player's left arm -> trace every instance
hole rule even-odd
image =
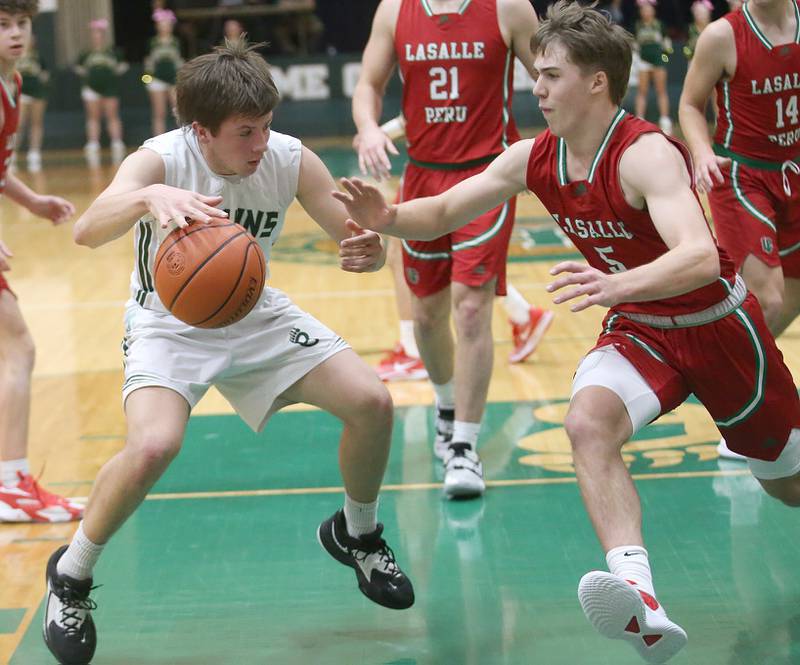
[[[316,153],[303,146],[296,197],[298,201],[315,222],[339,245],[340,268],[350,272],[371,272],[380,269],[385,261],[385,247],[379,234],[362,228],[350,218],[344,205],[329,194],[336,189],[336,185],[330,173]]]
[[[503,35],[515,55],[522,63],[535,81],[535,71],[533,66],[534,58],[530,45],[531,39],[538,29],[539,21],[535,11],[529,0],[497,0],[497,5],[499,24]]]
[[[5,194],[12,200],[21,205],[37,216],[48,219],[57,225],[67,221],[75,214],[75,208],[72,203],[60,197],[48,195],[37,194],[12,174],[6,173],[6,181]]]
[[[623,272],[607,274],[578,262],[562,262],[551,269],[551,274],[565,273],[546,288],[551,292],[570,287],[555,298],[554,302],[559,303],[582,296],[588,296],[571,306],[572,311],[579,311],[595,304],[609,307],[621,303],[657,300],[684,294],[714,281],[720,274],[719,254],[701,207],[690,186],[691,178],[684,159],[676,147],[660,134],[645,134],[628,148],[620,159],[619,174],[621,185],[630,203],[636,207],[645,206],[668,251],[652,262]]]

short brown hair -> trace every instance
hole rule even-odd
[[[13,15],[22,14],[31,17],[35,16],[38,12],[39,0],[0,0],[0,11]]]
[[[625,30],[611,21],[608,14],[594,9],[594,5],[584,6],[573,0],[559,0],[548,9],[546,17],[531,40],[531,50],[535,55],[543,52],[554,43],[564,45],[570,61],[585,71],[604,71],[608,79],[611,101],[619,105],[625,96],[631,67],[633,37]]]
[[[263,57],[256,52],[260,44],[250,45],[244,37],[233,40],[226,40],[225,45],[216,47],[213,52],[196,57],[182,66],[178,73],[176,86],[177,112],[181,124],[188,125],[195,121],[215,133],[227,118],[234,116],[253,118],[264,116],[276,107],[280,99],[280,95],[270,74],[269,67]]]

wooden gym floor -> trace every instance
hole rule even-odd
[[[398,408],[392,456],[380,509],[389,540],[417,589],[417,605],[403,613],[372,606],[357,590],[353,573],[330,560],[315,543],[315,526],[342,503],[336,462],[337,423],[325,414],[297,408],[277,415],[259,437],[250,432],[215,393],[208,396],[192,417],[184,450],[139,511],[111,542],[97,570],[98,664],[306,663],[341,665],[612,665],[639,663],[629,646],[600,639],[586,622],[577,603],[576,584],[582,573],[605,564],[580,502],[563,425],[572,372],[597,335],[603,312],[597,309],[577,315],[557,306],[554,324],[535,356],[520,367],[507,365],[510,332],[498,300],[495,315],[495,366],[481,447],[489,488],[483,501],[447,503],[440,498],[438,472],[432,456],[432,394],[425,382],[390,384]],[[625,448],[644,506],[646,531],[659,597],[691,639],[675,664],[780,665],[800,662],[800,578],[797,574],[798,515],[763,496],[742,465],[716,459],[717,432],[701,407],[690,402],[646,430]],[[1,236],[16,254],[9,277],[38,345],[29,454],[46,487],[71,496],[86,496],[99,467],[123,444],[125,426],[120,402],[122,315],[132,263],[131,235],[95,251],[73,245],[69,225],[55,229],[4,200],[0,205]],[[274,253],[271,282],[338,332],[372,363],[395,342],[397,330],[390,274],[350,275],[337,270],[333,245],[296,205]],[[51,551],[69,539],[76,525],[6,525],[0,527],[0,662],[28,665],[53,662],[41,639],[44,565]],[[535,198],[521,198],[509,265],[509,280],[535,304],[546,305],[547,268],[559,257],[572,254]],[[76,154],[47,155],[44,174],[20,176],[37,189],[69,197],[82,211],[112,176],[109,167],[89,173]],[[345,147],[319,150],[336,176],[355,172],[355,160]],[[800,339],[796,325],[779,341],[791,368],[800,374]]]

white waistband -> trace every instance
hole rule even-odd
[[[744,280],[737,273],[733,288],[728,296],[717,304],[700,311],[688,314],[670,316],[618,311],[620,315],[633,321],[657,328],[677,328],[698,326],[713,322],[726,316],[732,312],[742,304],[748,292]]]

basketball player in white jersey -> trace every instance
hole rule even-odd
[[[135,228],[136,261],[126,313],[124,405],[129,429],[125,447],[99,471],[85,515],[69,547],[58,548],[47,565],[48,595],[44,626],[45,642],[60,662],[89,663],[97,640],[91,612],[92,569],[109,539],[131,515],[179,451],[191,410],[210,386],[215,385],[252,429],[259,431],[273,412],[288,404],[302,401],[326,410],[344,422],[339,459],[345,490],[344,508],[319,525],[318,538],[325,549],[338,561],[355,569],[361,591],[374,602],[396,609],[408,608],[415,600],[411,583],[397,565],[376,521],[377,499],[389,451],[393,406],[389,393],[371,369],[338,335],[297,307],[281,291],[267,286],[253,312],[226,329],[196,329],[180,322],[165,309],[153,287],[153,261],[161,239],[176,226],[228,217],[250,228],[267,256],[283,228],[286,210],[295,197],[318,224],[340,245],[341,268],[355,273],[377,270],[385,256],[380,237],[348,221],[344,206],[328,195],[335,182],[319,158],[297,139],[270,130],[272,111],[280,99],[264,60],[241,39],[192,60],[181,68],[177,82],[177,108],[183,128],[152,138],[124,161],[111,184],[77,221],[74,232],[77,243],[97,248]]]

